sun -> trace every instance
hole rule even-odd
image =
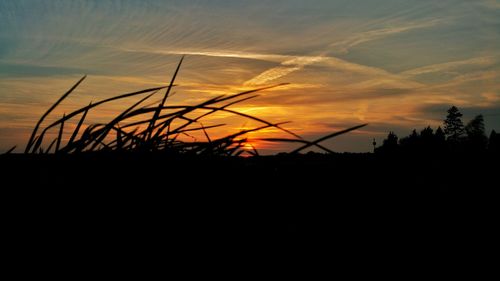
[[[252,150],[256,149],[254,144],[248,142],[244,144],[243,145],[242,149],[247,150],[254,151]]]
[[[258,145],[256,141],[252,140],[247,140],[246,142],[242,144],[241,148],[245,153],[242,154],[242,156],[255,156],[259,154],[258,149]]]

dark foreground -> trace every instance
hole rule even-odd
[[[360,249],[383,248],[393,246],[416,249],[433,245],[455,245],[458,252],[464,250],[465,245],[488,246],[490,239],[497,236],[496,226],[499,212],[498,156],[482,155],[429,157],[419,156],[379,156],[371,154],[357,154],[282,156],[247,158],[198,158],[161,155],[116,155],[94,154],[74,156],[44,156],[4,155],[0,157],[2,168],[2,197],[4,212],[4,231],[18,247],[39,248],[61,246],[85,249],[106,248],[116,252],[133,247],[157,248],[184,245],[215,245],[230,241],[237,244],[266,243],[295,249],[299,242],[306,241],[307,247],[323,247],[328,244],[352,253]]]

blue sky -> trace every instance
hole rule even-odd
[[[436,108],[447,108],[453,104],[464,109],[464,121],[484,112],[488,130],[500,128],[500,1],[494,0],[431,0],[301,1],[100,1],[2,0],[0,7],[0,148],[5,149],[14,144],[24,145],[27,134],[41,113],[83,74],[90,76],[76,94],[63,105],[64,110],[112,95],[166,83],[181,55],[187,54],[179,79],[179,92],[171,102],[189,103],[215,95],[276,83],[289,82],[289,86],[265,93],[259,98],[236,108],[275,121],[293,121],[289,127],[300,134],[312,138],[346,126],[367,122],[371,125],[329,143],[333,149],[341,151],[370,151],[372,138],[382,139],[390,129],[403,136],[413,129],[439,125],[446,112],[436,112]],[[96,114],[95,119],[104,119],[122,105],[117,105]],[[251,125],[231,118],[232,129]]]

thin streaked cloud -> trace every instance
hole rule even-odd
[[[328,59],[324,57],[296,57],[291,59],[283,61],[280,66],[269,69],[265,71],[253,78],[245,82],[245,85],[249,86],[253,86],[260,85],[267,83],[285,76],[293,72],[298,71],[304,68],[305,66],[314,64]]]
[[[446,23],[446,21],[442,19],[427,19],[418,22],[412,23],[392,23],[391,26],[377,29],[370,30],[358,33],[348,37],[348,38],[341,41],[330,44],[331,51],[338,53],[346,53],[352,48],[358,45],[368,42],[376,40],[380,40],[386,37],[393,35],[415,30],[432,27],[441,24]]]
[[[500,9],[500,1],[496,0],[483,0],[482,3],[484,5],[489,8]]]
[[[427,66],[409,70],[403,72],[400,74],[407,76],[414,76],[431,73],[442,72],[446,72],[455,70],[460,67],[473,66],[483,67],[490,66],[496,63],[497,59],[494,57],[488,56],[490,57],[480,57],[463,60],[437,64]]]

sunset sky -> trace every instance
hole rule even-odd
[[[493,129],[500,131],[500,0],[301,0],[282,0],[138,1],[107,1],[0,0],[0,153],[16,144],[23,148],[33,127],[40,115],[84,74],[89,76],[61,107],[54,116],[107,97],[168,83],[182,54],[186,56],[177,80],[176,93],[171,102],[177,104],[192,104],[216,95],[285,82],[290,85],[262,92],[261,96],[232,108],[273,122],[290,121],[285,127],[310,140],[337,130],[363,123],[370,123],[367,127],[325,143],[332,150],[358,152],[371,151],[373,137],[380,143],[390,129],[400,136],[408,135],[413,128],[421,129],[428,125],[435,127],[441,124],[449,107],[454,104],[463,112],[465,123],[480,112],[484,115],[488,133]],[[244,120],[226,116],[219,116],[211,122],[226,122],[228,127],[211,132],[216,135],[255,125]],[[117,104],[92,112],[93,120],[107,119],[125,104]],[[289,149],[271,144],[257,144],[259,148],[270,152]],[[283,136],[271,130],[250,137]]]

